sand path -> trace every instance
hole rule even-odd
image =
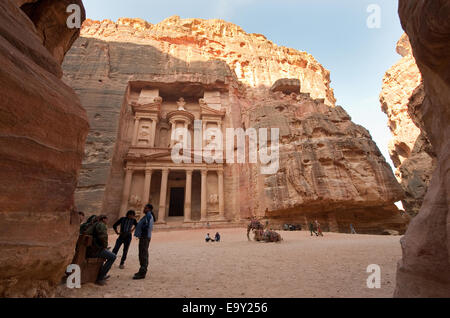
[[[57,295],[61,297],[244,297],[392,297],[395,286],[396,263],[401,257],[400,236],[357,235],[326,233],[324,237],[311,237],[309,233],[304,231],[289,232],[279,231],[285,241],[281,243],[269,243],[247,242],[246,230],[242,228],[218,229],[222,237],[222,243],[205,243],[204,237],[208,231],[212,237],[217,230],[212,229],[154,232],[150,246],[150,259],[149,274],[145,280],[135,281],[131,279],[139,267],[137,252],[138,243],[134,238],[130,248],[125,270],[118,269],[122,249],[118,252],[118,257],[110,272],[111,277],[106,286],[98,286],[94,284],[84,284],[81,289],[68,289],[63,285],[59,286]],[[369,289],[366,285],[368,274],[365,270],[369,264],[378,264],[381,268],[381,289]],[[116,236],[110,236],[110,245],[114,245]]]

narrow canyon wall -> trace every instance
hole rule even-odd
[[[436,168],[434,172],[426,195],[419,213],[411,222],[405,235],[401,240],[403,256],[398,265],[395,297],[450,297],[450,217],[449,213],[450,201],[450,59],[450,0],[425,1],[421,0],[399,0],[399,13],[402,25],[410,40],[414,56],[423,78],[424,99],[419,108],[409,109],[412,114],[421,118],[420,129],[425,132],[430,141],[437,158]]]
[[[247,34],[239,27],[221,20],[182,19],[171,17],[155,25],[136,19],[120,19],[116,22],[108,21],[85,21],[81,35],[67,55],[63,64],[65,82],[75,89],[87,111],[92,128],[87,140],[86,151],[76,196],[77,207],[89,213],[105,213],[117,218],[122,193],[124,173],[123,161],[129,145],[129,121],[120,119],[129,116],[129,85],[155,85],[164,91],[165,85],[179,85],[180,97],[192,87],[198,85],[223,91],[222,107],[226,110],[225,128],[278,127],[282,130],[280,171],[274,176],[261,175],[257,164],[225,165],[226,215],[237,221],[255,214],[262,217],[267,216],[282,222],[290,219],[301,220],[317,218],[332,231],[349,231],[349,224],[353,222],[361,232],[378,233],[388,230],[404,232],[407,219],[402,217],[393,203],[403,198],[403,191],[366,129],[353,123],[342,107],[336,107],[328,72],[308,53],[277,46],[261,35]]]
[[[70,214],[74,204],[74,193],[81,164],[84,143],[88,130],[86,114],[73,90],[61,81],[62,73],[60,63],[65,53],[79,34],[79,30],[66,28],[66,8],[69,3],[76,3],[83,8],[82,1],[23,1],[1,0],[0,6],[0,138],[0,297],[22,296],[35,297],[50,295],[55,284],[59,283],[73,255],[79,223],[76,215]]]
[[[421,206],[429,185],[430,179],[435,166],[435,157],[432,151],[430,143],[425,132],[420,130],[420,117],[410,113],[408,109],[419,109],[424,101],[424,93],[421,74],[414,59],[408,37],[405,33],[397,43],[397,52],[402,56],[401,60],[388,70],[383,79],[382,91],[380,95],[381,109],[387,114],[389,126],[393,136],[389,144],[389,150],[390,156],[396,168],[395,175],[405,191],[405,197],[402,201],[406,212],[412,216],[417,214]]]

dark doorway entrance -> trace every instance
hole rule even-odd
[[[170,202],[169,213],[169,217],[174,216],[183,216],[184,214],[184,197],[185,193],[184,192],[184,188],[171,188],[170,193]]]

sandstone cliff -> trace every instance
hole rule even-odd
[[[420,127],[426,134],[437,157],[437,163],[426,195],[419,213],[412,221],[405,235],[401,241],[402,245],[403,257],[399,263],[397,275],[396,297],[450,297],[450,221],[449,217],[450,199],[450,59],[450,0],[422,1],[399,0],[399,13],[402,25],[409,38],[418,67],[423,77],[424,89],[424,99],[420,107],[409,110],[412,115],[421,119]]]
[[[389,142],[389,150],[391,158],[396,168],[395,175],[405,191],[405,197],[402,201],[406,212],[413,216],[417,214],[421,206],[431,178],[435,162],[431,147],[425,132],[421,132],[419,128],[415,123],[421,120],[416,116],[411,116],[407,109],[420,108],[424,98],[423,86],[421,85],[422,77],[413,56],[408,38],[405,33],[397,43],[397,51],[403,58],[387,71],[383,80],[383,85],[380,100],[383,112],[387,114],[389,121],[389,127],[394,138]]]
[[[405,229],[405,218],[401,217],[394,203],[403,196],[403,191],[396,181],[390,168],[366,129],[353,123],[350,117],[342,107],[329,107],[320,100],[310,98],[307,94],[285,94],[278,92],[267,96],[252,97],[254,107],[243,113],[245,127],[262,128],[280,127],[280,168],[276,174],[266,176],[258,174],[259,166],[248,167],[253,200],[249,200],[253,205],[254,211],[267,211],[266,215],[272,218],[272,223],[300,222],[307,226],[307,222],[314,219],[319,220],[325,230],[348,233],[350,222],[362,233],[381,233],[388,229],[403,233]]]
[[[306,218],[318,218],[332,230],[347,231],[350,222],[357,223],[362,232],[380,233],[387,228],[404,232],[405,221],[393,204],[403,197],[403,192],[390,169],[366,130],[352,123],[350,118],[341,107],[336,107],[328,73],[310,54],[277,46],[260,35],[248,34],[235,25],[219,20],[182,19],[171,17],[156,25],[135,19],[119,19],[116,23],[109,21],[86,21],[81,32],[82,36],[67,54],[63,66],[66,82],[75,89],[87,110],[92,129],[88,137],[84,162],[76,195],[77,206],[90,213],[101,211],[115,218],[119,210],[124,178],[124,158],[130,143],[123,131],[129,124],[118,119],[130,115],[127,109],[130,83],[156,83],[161,87],[169,83],[180,84],[180,94],[191,85],[213,86],[227,91],[226,113],[229,119],[224,126],[234,128],[267,127],[274,124],[283,129],[280,173],[268,178],[259,174],[257,165],[230,165],[224,171],[226,191],[237,198],[225,202],[226,214],[237,221],[255,214],[274,218],[281,222],[292,218],[303,222]]]
[[[81,163],[84,143],[88,130],[86,114],[73,90],[61,81],[62,73],[60,65],[63,56],[78,35],[79,30],[66,28],[66,8],[69,3],[77,3],[82,7],[81,1],[22,1],[2,0],[0,4],[0,58],[2,62],[0,70],[0,276],[0,296],[47,296],[55,284],[59,283],[73,255],[77,235],[78,219],[70,213],[74,203],[73,196]]]

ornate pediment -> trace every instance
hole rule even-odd
[[[140,113],[142,113],[159,114],[161,110],[162,98],[158,96],[159,97],[155,97],[153,102],[151,103],[146,103],[144,104],[136,102],[132,102],[131,105],[132,109],[135,114]]]
[[[191,113],[185,110],[176,110],[168,113],[166,117],[170,122],[171,119],[180,120],[184,120],[190,123],[195,119],[195,116]]]
[[[205,116],[203,115],[209,116],[213,116],[223,118],[225,115],[225,111],[221,110],[219,110],[209,107],[206,101],[202,98],[200,98],[199,101],[199,103],[201,111],[201,116]]]

